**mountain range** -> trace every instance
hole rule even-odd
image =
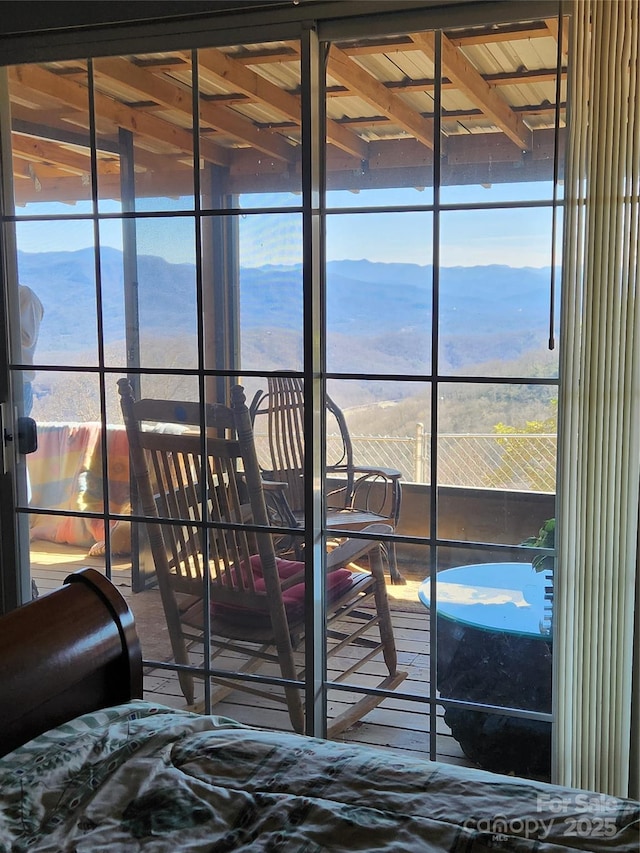
[[[400,263],[382,263],[363,260],[340,260],[327,263],[327,335],[330,370],[374,371],[382,364],[385,372],[414,373],[416,365],[429,360],[432,307],[432,267]],[[499,360],[513,360],[544,346],[548,336],[551,269],[494,265],[440,268],[439,278],[440,353],[446,367],[454,369]],[[93,249],[18,254],[19,280],[36,290],[45,308],[37,355],[96,349],[96,293]],[[265,334],[277,335],[283,352],[301,351],[302,305],[302,266],[269,265],[240,270],[240,318],[244,366],[270,368],[299,366],[281,363],[277,347],[265,347]],[[140,332],[157,338],[194,335],[196,327],[196,270],[191,264],[172,264],[158,256],[139,255],[137,261]],[[100,257],[102,288],[104,344],[125,340],[122,252],[103,246]]]

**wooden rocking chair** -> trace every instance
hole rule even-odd
[[[242,386],[233,387],[231,408],[216,404],[204,407],[205,435],[201,431],[202,409],[195,403],[143,399],[134,402],[130,382],[122,378],[118,383],[134,475],[146,524],[175,663],[190,666],[189,648],[203,643],[205,627],[209,622],[212,657],[213,704],[237,690],[286,702],[293,729],[304,732],[304,715],[301,691],[304,673],[296,664],[295,651],[303,641],[305,621],[304,563],[276,558],[264,495],[264,486],[254,446],[252,426]],[[349,664],[334,680],[343,680],[381,654],[388,673],[373,686],[393,691],[408,675],[399,671],[383,571],[380,542],[361,539],[348,541],[328,555],[327,598],[328,654],[345,659],[345,648],[350,647]],[[329,724],[330,737],[344,730],[383,701],[383,697],[365,695]],[[241,682],[233,675],[254,673],[267,662],[277,665],[276,676],[293,683],[279,693],[249,679]],[[179,672],[181,687],[188,705],[194,702],[193,674],[184,670]],[[371,571],[354,571],[345,567],[367,555]],[[221,670],[221,656],[234,658],[233,668]],[[371,537],[388,532],[388,528],[370,528]],[[208,598],[210,618],[205,620],[204,603]],[[166,432],[172,424],[179,432]]]
[[[340,537],[339,531],[361,530],[373,524],[380,523],[390,525],[392,531],[397,526],[401,507],[401,472],[395,469],[369,465],[355,465],[352,443],[343,413],[331,398],[327,396],[327,417],[339,433],[341,448],[334,461],[327,460],[326,471],[330,484],[327,494],[326,527]],[[266,416],[268,439],[268,461],[264,466],[263,476],[270,481],[287,483],[285,495],[277,495],[273,505],[280,508],[285,523],[304,525],[304,397],[302,380],[297,377],[268,377],[268,391],[257,391],[250,408],[253,423],[259,416]],[[395,545],[392,541],[387,547],[391,583],[402,584],[406,582],[397,566]]]

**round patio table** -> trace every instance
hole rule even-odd
[[[437,574],[437,687],[441,697],[511,708],[551,712],[551,573],[534,571],[531,563],[504,562],[468,565],[444,570]],[[498,772],[543,778],[549,777],[551,726],[548,722],[459,708],[447,707],[444,719],[467,756],[481,767]],[[419,588],[419,599],[431,610],[431,581],[428,577]]]

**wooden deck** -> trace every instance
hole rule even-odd
[[[386,700],[343,734],[341,740],[397,749],[417,757],[429,757],[430,740],[428,706],[418,701],[402,698],[404,693],[427,697],[429,685],[429,616],[416,597],[419,582],[416,578],[403,586],[388,586],[400,670],[408,671],[408,677],[399,687],[394,698]],[[134,594],[131,590],[130,564],[125,559],[112,565],[112,580],[127,600],[135,616],[145,660],[165,661],[171,659],[169,641],[158,591],[154,589]],[[85,550],[69,546],[37,541],[31,543],[31,560],[32,576],[41,595],[59,587],[68,573],[89,565],[104,572],[104,557],[88,557]],[[213,713],[231,717],[247,724],[282,730],[291,730],[285,705],[261,699],[258,708],[255,697],[238,691],[213,707]],[[172,672],[148,665],[145,669],[144,698],[177,708],[187,708],[176,677]],[[437,760],[464,765],[470,765],[443,720],[443,711],[439,707],[436,728]],[[352,695],[341,691],[331,691],[327,708],[331,718],[342,710]],[[204,682],[196,679],[196,705],[204,697]],[[381,664],[374,662],[369,663],[370,676],[379,676]]]

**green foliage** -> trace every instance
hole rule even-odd
[[[493,431],[500,436],[509,436],[509,438],[498,438],[497,442],[503,449],[501,462],[492,475],[488,485],[495,486],[507,481],[510,472],[516,470],[520,471],[525,480],[525,486],[533,491],[549,491],[549,483],[555,483],[555,463],[549,462],[549,454],[545,452],[542,446],[538,449],[536,443],[528,437],[532,435],[555,435],[557,431],[557,399],[552,399],[548,402],[552,412],[547,418],[526,420],[524,426],[511,426],[500,422],[493,427]],[[512,437],[522,435],[522,439]]]
[[[555,546],[555,518],[551,518],[546,520],[536,535],[528,538],[522,544],[526,546],[533,547],[548,548],[553,549]],[[532,561],[532,565],[535,571],[553,570],[554,560],[553,556],[545,554],[537,554]]]

